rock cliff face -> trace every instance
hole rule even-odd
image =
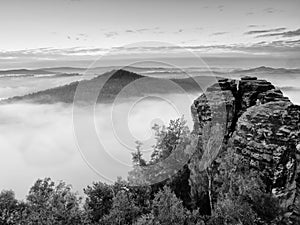
[[[224,79],[207,89],[206,93],[195,100],[192,106],[192,112],[194,120],[194,134],[198,135],[199,139],[197,151],[191,161],[189,166],[191,170],[190,181],[192,195],[196,201],[203,202],[208,197],[206,191],[198,188],[197,184],[201,179],[206,183],[203,173],[203,166],[198,164],[205,153],[207,136],[219,135],[222,140],[219,149],[217,149],[218,157],[229,148],[234,149],[235,152],[243,156],[253,168],[264,174],[262,178],[268,191],[278,198],[285,212],[284,215],[291,223],[300,217],[299,213],[300,197],[300,107],[291,103],[288,98],[283,96],[282,92],[274,87],[271,83],[264,80],[259,80],[254,77],[244,77],[240,81]],[[210,132],[206,134],[216,124],[221,124],[222,128],[222,132],[216,133]]]

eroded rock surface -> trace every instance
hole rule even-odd
[[[192,158],[189,166],[191,170],[191,185],[192,195],[196,196],[197,201],[204,201],[207,196],[205,190],[200,190],[197,184],[200,181],[207,182],[203,172],[199,166],[199,162],[205,151],[207,131],[215,124],[221,123],[224,136],[222,141],[222,145],[219,152],[224,151],[229,147],[233,149],[239,154],[249,161],[252,167],[260,171],[264,174],[263,180],[269,192],[279,198],[281,206],[285,209],[285,216],[292,222],[300,218],[299,212],[300,198],[300,107],[291,103],[287,97],[283,96],[282,92],[269,82],[265,80],[260,80],[254,77],[244,77],[240,81],[225,79],[219,80],[219,83],[209,87],[205,93],[195,100],[192,106],[192,112],[194,120],[194,133],[199,136],[198,148],[194,158]],[[208,133],[210,137],[214,133]]]

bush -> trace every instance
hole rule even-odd
[[[97,182],[92,185],[93,186],[88,186],[84,191],[84,192],[87,196],[86,201],[84,207],[92,223],[93,222],[97,222],[104,217],[104,216],[109,214],[111,207],[112,209],[113,199],[113,187],[110,185],[101,182]]]
[[[124,190],[120,191],[119,191],[113,199],[113,204],[109,214],[106,216],[101,220],[100,219],[100,224],[104,224],[106,225],[110,224],[112,225],[116,224],[129,225],[133,224],[134,221],[136,221],[139,214],[139,210],[140,210],[134,203],[133,198],[131,193]]]
[[[154,222],[155,222],[162,225],[167,225],[171,224],[176,225],[181,225],[184,223],[185,219],[185,210],[182,204],[182,201],[178,199],[174,193],[173,193],[169,187],[164,187],[164,189],[160,191],[156,194],[152,204],[152,213],[154,217]]]
[[[27,206],[25,215],[22,219],[22,223],[27,224],[42,224],[49,225],[47,224],[67,225],[82,224],[82,212],[79,207],[81,200],[82,199],[78,198],[76,193],[72,192],[70,185],[66,185],[64,182],[60,182],[56,185],[50,178],[45,178],[44,180],[39,179],[35,183],[31,188],[28,195],[26,200]]]

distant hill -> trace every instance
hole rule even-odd
[[[30,75],[47,74],[55,74],[54,72],[42,70],[40,69],[35,70],[21,69],[17,69],[15,70],[4,70],[0,71],[0,76],[9,75]]]
[[[48,69],[36,69],[32,70],[26,69],[4,70],[0,71],[0,77],[38,77],[42,78],[47,77],[63,77],[78,76],[82,75],[77,69],[75,70],[63,71],[63,69],[48,68],[50,69],[46,70]]]
[[[263,66],[255,68],[253,68],[245,70],[235,70],[231,72],[234,73],[258,73],[267,74],[265,73],[274,74],[300,74],[300,69],[293,69],[279,68],[275,68]]]
[[[49,71],[39,69],[35,70],[21,69],[17,69],[15,70],[6,70],[0,71],[0,74],[45,74],[54,73]]]
[[[90,80],[77,81],[66,85],[22,96],[15,97],[2,101],[2,103],[26,102],[41,103],[45,103],[49,104],[54,103],[73,103],[76,90],[79,84],[83,93],[81,101],[86,102],[93,100],[94,93],[100,90],[101,86],[103,87],[97,99],[97,102],[112,102],[121,90],[124,98],[134,96],[141,96],[148,93],[150,94],[157,93],[164,94],[175,93],[179,93],[180,89],[189,93],[194,92],[200,93],[202,91],[198,84],[194,81],[200,82],[202,88],[204,89],[216,81],[214,77],[205,76],[201,76],[193,78],[179,79],[171,79],[172,83],[170,80],[143,76],[135,73],[124,70],[114,70],[98,76]],[[125,87],[130,84],[131,84],[130,89]],[[131,83],[133,82],[139,82],[137,83]]]
[[[204,68],[190,67],[181,69],[179,68],[157,67],[145,67],[127,66],[123,67],[115,66],[105,66],[103,67],[93,67],[89,68],[71,67],[55,67],[51,68],[29,69],[24,69],[8,70],[0,71],[0,76],[24,76],[47,75],[55,74],[58,76],[63,74],[66,75],[79,74],[98,75],[102,74],[108,71],[121,69],[140,74],[150,76],[157,76],[155,77],[163,76],[167,77],[170,75],[175,75],[172,77],[181,77],[179,75],[183,75],[187,72],[193,76],[206,75],[214,74],[222,76],[231,75],[235,75],[239,76],[255,74],[253,75],[258,76],[271,76],[271,75],[280,77],[283,74],[290,77],[294,77],[300,74],[300,69],[275,68],[263,66],[254,68],[246,69],[236,69]]]
[[[51,67],[49,68],[41,68],[41,70],[46,71],[53,73],[81,73],[87,70],[85,69],[87,68],[83,68],[69,67],[55,67],[51,68]]]
[[[38,76],[42,77],[44,74],[44,77],[49,76],[57,77],[68,76],[81,75],[85,74],[92,75],[99,75],[112,70],[117,70],[121,67],[117,66],[105,66],[103,67],[93,67],[89,68],[71,67],[51,67],[47,68],[31,69],[20,69],[4,70],[0,71],[0,77],[27,77],[34,76],[38,77]],[[138,67],[128,66],[126,67],[122,67],[123,68],[122,69],[137,73],[150,70],[150,68],[142,67]]]

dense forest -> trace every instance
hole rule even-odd
[[[190,170],[187,164],[175,175],[159,183],[148,185],[133,185],[137,180],[136,175],[139,168],[155,163],[169,156],[173,148],[191,135],[183,119],[178,119],[170,122],[169,126],[165,127],[155,126],[156,141],[149,163],[144,159],[142,153],[142,143],[137,143],[136,153],[131,156],[135,169],[129,173],[128,180],[119,179],[113,184],[107,184],[99,181],[92,184],[84,189],[85,196],[81,197],[73,191],[71,186],[62,181],[57,183],[53,182],[50,178],[38,179],[30,189],[24,201],[16,200],[13,190],[3,190],[0,195],[0,224],[6,225],[15,224],[106,224],[133,224],[137,225],[156,224],[167,225],[176,224],[180,225],[187,224],[217,224],[280,224],[283,215],[278,200],[267,191],[258,173],[250,169],[240,156],[228,150],[219,166],[219,172],[214,174],[217,185],[206,187],[207,182],[199,180],[199,189],[209,189],[209,207],[203,207],[203,203],[199,202],[193,197],[189,183],[192,178],[189,176]]]

